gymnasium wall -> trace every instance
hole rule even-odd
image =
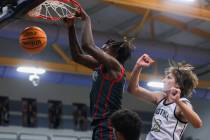
[[[0,80],[0,96],[7,96],[12,100],[21,100],[22,97],[35,98],[38,102],[43,103],[47,103],[48,100],[60,100],[64,103],[62,104],[70,105],[75,102],[85,103],[85,104],[89,105],[89,97],[90,85],[86,86],[82,85],[83,86],[73,85],[75,84],[67,85],[61,85],[48,82],[42,81],[38,87],[33,87],[29,81],[27,80],[21,80],[6,78],[8,79],[2,78]],[[204,99],[194,98],[192,101],[195,110],[198,112],[202,119],[204,124],[204,127],[200,129],[194,129],[190,124],[186,131],[185,136],[185,137],[189,136],[193,136],[193,138],[196,138],[202,140],[206,140],[207,137],[209,132],[210,126],[210,107],[209,100]],[[150,104],[143,102],[141,102],[131,95],[126,92],[124,95],[123,104],[123,106],[134,110],[142,111],[151,112],[154,110],[154,106]]]
[[[33,87],[31,83],[27,80],[7,79],[1,79],[0,82],[0,96],[7,96],[11,99],[14,100],[21,100],[22,97],[30,98],[34,98],[39,102],[46,102],[49,100],[60,100],[65,104],[71,104],[75,102],[80,102],[89,105],[89,93],[91,86],[66,85],[53,84],[41,81],[39,86],[37,87]],[[131,95],[127,93],[125,93],[123,99],[123,106],[129,108],[136,110],[146,111],[150,111],[154,108],[153,107],[152,105],[140,102]]]
[[[68,51],[69,41],[68,43],[67,29],[64,27],[58,27],[51,25],[43,24],[36,22],[33,23],[25,21],[17,21],[17,23],[9,28],[5,28],[1,30],[0,41],[4,44],[4,49],[1,50],[4,52],[0,52],[0,55],[3,56],[6,54],[10,56],[21,56],[21,58],[24,54],[22,50],[22,54],[18,47],[19,46],[18,41],[18,37],[20,33],[25,27],[33,25],[38,26],[45,30],[47,34],[49,40],[48,41],[47,48],[45,48],[49,51],[45,51],[39,56],[41,56],[47,59],[56,59],[60,59],[54,55],[53,56],[53,52],[50,46],[54,43],[56,43],[62,46],[62,49],[66,52]],[[149,53],[152,57],[164,59],[167,61],[170,57],[171,60],[172,58],[179,61],[185,60],[186,61],[195,64],[204,64],[210,62],[208,61],[210,57],[208,52],[204,49],[193,47],[194,48],[187,46],[182,46],[171,43],[164,43],[159,41],[145,40],[136,40],[134,44],[136,48],[134,52],[133,50],[133,55],[138,56],[142,54],[143,53]],[[122,38],[120,36],[115,34],[113,35],[107,34],[109,33],[94,32],[94,37],[97,45],[100,46],[108,39],[117,39]],[[11,50],[15,50],[15,53],[10,51]],[[187,55],[184,53],[187,52]]]
[[[13,100],[21,100],[22,97],[35,98],[38,102],[43,103],[47,103],[48,100],[61,100],[64,104],[69,105],[75,102],[80,102],[89,105],[89,93],[91,85],[73,84],[68,85],[66,84],[58,85],[60,84],[53,83],[42,81],[38,87],[33,87],[28,80],[19,80],[12,78],[4,78],[4,75],[2,73],[0,81],[0,96],[7,96]],[[210,56],[208,52],[202,49],[196,49],[195,47],[193,51],[191,47],[181,48],[173,44],[168,43],[154,42],[145,40],[137,41],[136,47],[137,47],[134,53],[137,57],[138,56],[143,53],[148,53],[157,58],[165,59],[166,62],[168,58],[174,58],[178,60],[186,60],[195,64],[205,63],[209,61]],[[49,60],[54,62],[63,63],[63,61],[49,46],[47,51],[45,51],[37,57],[32,57],[19,50],[17,37],[19,34],[19,29],[24,26],[19,24],[11,28],[12,32],[7,30],[3,31],[5,32],[4,36],[0,38],[0,42],[4,45],[2,51],[0,51],[0,56],[21,57],[30,59]],[[193,129],[190,125],[185,134],[187,136],[191,136],[195,139],[206,140],[209,132],[210,126],[210,105],[209,100],[195,99],[192,101],[195,108],[195,110],[199,112],[204,123],[204,127],[201,129]],[[128,93],[124,93],[123,106],[131,109],[136,110],[150,112],[154,111],[154,106],[148,103],[140,102]],[[65,51],[67,51],[67,39],[65,35],[65,29],[61,29],[62,34],[58,42]],[[112,37],[108,37],[108,35],[99,33],[94,33],[96,38],[97,44],[102,44],[107,38],[116,38],[116,36]],[[57,29],[53,28],[48,25],[52,30],[47,27],[42,27],[46,29],[49,34],[54,35],[56,34]],[[50,40],[51,44],[54,41],[55,37]],[[7,38],[12,35],[10,34],[14,35],[12,39]],[[182,54],[188,51],[188,56]],[[204,78],[208,79],[209,76],[205,76]],[[57,82],[59,83],[59,77]]]
[[[193,139],[194,140],[209,140],[210,138],[209,139],[210,121],[210,104],[209,100],[201,99],[195,99],[197,100],[192,100],[192,105],[193,103],[194,108],[196,111],[200,116],[203,122],[203,127],[199,129],[196,129],[194,128],[190,125],[188,125],[188,127],[186,131],[185,132],[185,137],[192,137]]]

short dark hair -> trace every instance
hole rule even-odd
[[[119,110],[112,114],[111,118],[111,122],[114,129],[122,134],[126,140],[139,140],[141,131],[142,123],[142,122],[139,116],[136,112],[130,111],[132,110],[122,109],[124,110]]]
[[[117,42],[118,41],[113,40],[109,40],[104,44],[109,44],[115,51],[117,53],[117,57],[116,58],[120,63],[124,65],[125,61],[129,58],[131,57],[132,47],[132,43],[126,40]]]

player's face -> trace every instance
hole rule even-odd
[[[117,140],[117,136],[115,128],[113,128],[113,134],[115,139]]]
[[[123,135],[119,132],[114,129],[116,128],[113,128],[113,135],[116,140],[124,140],[124,139]]]
[[[177,87],[175,76],[171,73],[167,74],[166,74],[162,81],[163,81],[164,85],[163,91],[167,91],[171,89],[173,87]]]

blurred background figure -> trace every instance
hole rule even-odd
[[[37,126],[37,108],[36,101],[35,99],[31,99],[23,98],[22,101],[22,114],[23,126],[29,127],[33,127]]]
[[[74,128],[75,130],[79,130],[84,131],[88,129],[88,125],[87,114],[87,106],[84,104],[77,103],[73,103],[74,109],[73,114]]]
[[[9,124],[9,101],[8,97],[0,97],[0,125],[4,126]]]
[[[60,101],[48,101],[48,114],[49,124],[49,128],[53,128],[57,129],[58,128],[61,126],[62,116],[62,102]]]

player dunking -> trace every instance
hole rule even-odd
[[[84,10],[82,10],[82,18],[84,22],[83,29],[81,47],[82,45],[82,50],[77,41],[75,32],[74,25],[71,24],[71,20],[66,19],[65,21],[68,25],[70,46],[71,54],[74,61],[85,66],[94,70],[92,77],[93,80],[92,87],[90,94],[90,104],[91,114],[93,118],[92,124],[93,128],[93,133],[92,140],[109,140],[114,139],[112,127],[109,118],[113,112],[121,108],[121,102],[124,84],[125,84],[125,71],[123,65],[128,58],[130,57],[131,53],[131,46],[129,42],[125,41],[117,42],[113,40],[108,41],[101,47],[103,48],[98,48],[95,44],[92,33],[91,25],[91,21],[90,17],[86,14]],[[87,53],[87,54],[83,53],[83,49]]]
[[[132,72],[131,78],[129,82],[129,86],[128,89],[132,94],[136,95],[139,99],[143,99],[157,105],[156,109],[154,113],[152,124],[152,128],[147,136],[146,140],[180,140],[183,133],[187,125],[187,123],[191,123],[196,129],[202,127],[202,122],[200,118],[196,112],[194,112],[192,107],[187,97],[192,96],[192,90],[197,86],[198,82],[197,76],[192,72],[193,67],[188,64],[183,64],[179,63],[175,65],[170,66],[166,71],[164,79],[163,78],[164,87],[163,91],[159,93],[156,93],[139,86],[139,78],[142,68],[150,66],[153,61],[147,54],[143,54],[138,60]]]

